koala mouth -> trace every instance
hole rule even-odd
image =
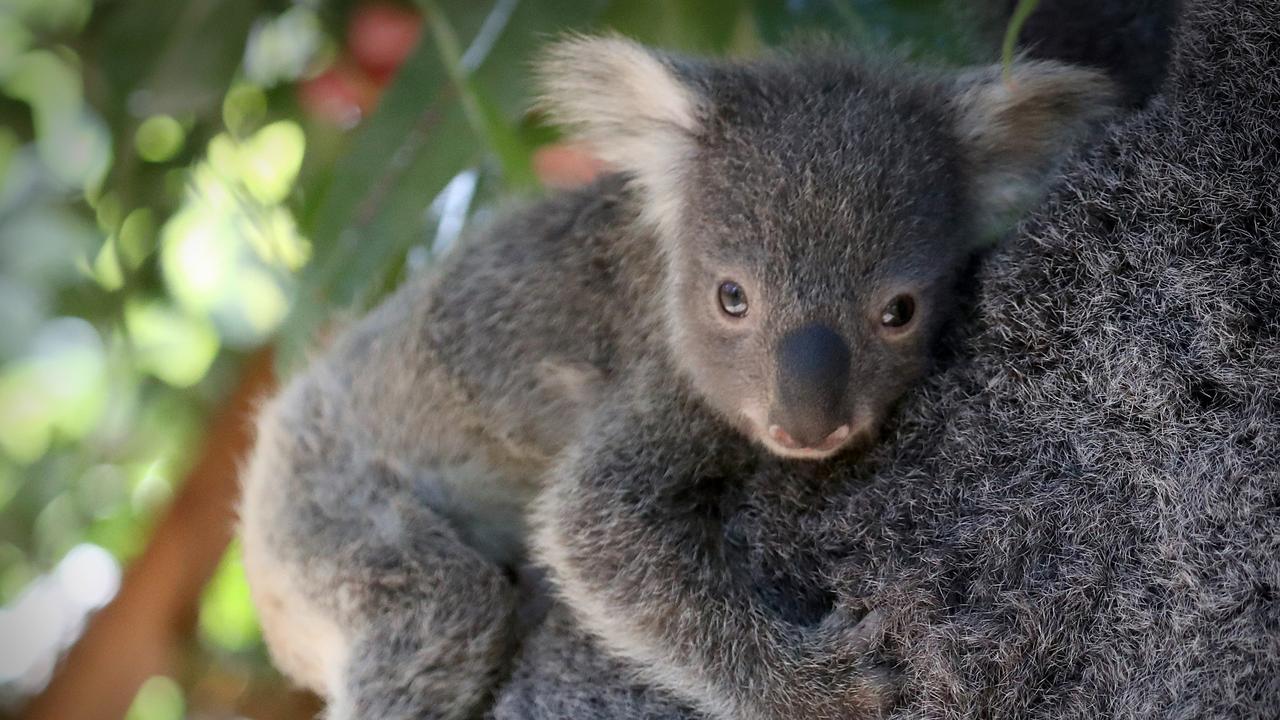
[[[865,448],[873,442],[875,435],[873,422],[858,419],[850,423],[840,426],[817,446],[805,446],[797,442],[778,425],[769,425],[750,420],[751,429],[750,434],[773,455],[788,459],[811,460],[822,460],[847,451]]]
[[[767,412],[761,406],[747,405],[741,414],[742,421],[741,430],[749,437],[753,438],[773,455],[786,459],[821,460],[849,450],[861,450],[871,445],[876,439],[878,423],[875,413],[859,408],[850,421],[839,426],[818,443],[807,445],[796,440],[778,424],[767,422]]]
[[[849,424],[843,424],[839,426],[817,444],[807,446],[796,440],[784,429],[779,425],[775,424],[769,426],[767,433],[770,449],[779,454],[784,454],[789,457],[818,458],[828,457],[841,449],[852,436],[852,431]]]

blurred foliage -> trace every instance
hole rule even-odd
[[[294,366],[335,311],[361,311],[449,243],[466,223],[505,194],[539,192],[530,157],[557,134],[528,113],[530,53],[558,31],[611,28],[651,44],[691,52],[746,55],[814,33],[877,47],[901,47],[944,63],[969,60],[975,43],[942,0],[420,0],[416,5],[371,1],[200,0],[0,0],[0,514],[0,607],[14,608],[76,548],[90,544],[125,564],[142,548],[150,523],[182,478],[210,411],[228,391],[248,350],[274,342],[282,366]],[[237,555],[231,551],[204,596],[191,665],[237,677],[269,674]],[[129,719],[160,720],[192,713],[191,682],[155,677],[141,689]],[[38,690],[48,671],[38,664],[0,668],[0,700]]]
[[[140,689],[124,720],[182,720],[185,715],[185,703],[183,689],[172,679],[160,675],[147,680]]]

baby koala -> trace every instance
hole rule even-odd
[[[547,109],[618,171],[579,191],[561,194],[507,214],[348,330],[261,411],[258,443],[245,472],[242,529],[246,566],[269,646],[282,671],[328,698],[331,718],[464,718],[478,715],[514,651],[518,593],[508,573],[525,559],[529,507],[539,496],[539,546],[568,602],[611,648],[638,661],[649,677],[717,718],[849,717],[878,712],[893,692],[882,675],[853,667],[859,640],[848,633],[819,642],[772,619],[710,563],[690,537],[714,542],[714,525],[674,525],[635,503],[698,473],[729,449],[809,462],[870,441],[896,401],[929,367],[934,342],[957,302],[957,284],[991,222],[1034,200],[1062,154],[1113,105],[1113,87],[1096,72],[1050,63],[1018,63],[1006,83],[996,67],[948,75],[832,53],[716,63],[660,54],[619,38],[573,38],[553,46],[541,66]],[[611,607],[635,614],[610,618]]]

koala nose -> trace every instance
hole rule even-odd
[[[781,339],[777,348],[777,401],[770,420],[783,431],[781,435],[801,447],[818,448],[830,443],[847,421],[846,404],[852,354],[848,345],[838,333],[826,325],[813,323],[789,332]]]

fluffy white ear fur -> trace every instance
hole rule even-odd
[[[1077,139],[1115,111],[1118,95],[1117,87],[1101,72],[1053,61],[1015,61],[1007,79],[999,65],[964,74],[960,79],[956,97],[958,134],[973,173],[975,200],[981,225],[989,238],[1011,218],[1022,214],[1037,200],[1065,153]]]
[[[565,126],[586,142],[605,163],[632,175],[648,197],[644,211],[647,218],[661,229],[672,231],[678,226],[680,207],[680,179],[697,133],[702,100],[697,93],[680,79],[666,61],[638,44],[617,36],[596,37],[576,36],[555,43],[545,52],[538,66],[542,89],[541,104],[556,123]]]

